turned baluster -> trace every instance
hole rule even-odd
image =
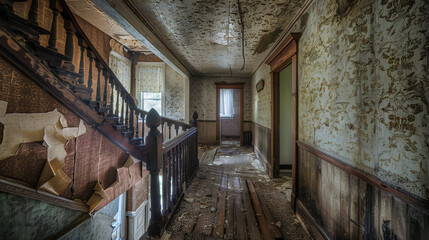
[[[163,162],[163,170],[162,168],[163,173],[162,176],[163,180],[162,191],[163,191],[162,196],[162,215],[165,217],[167,217],[168,213],[168,199],[168,188],[166,182],[167,184],[168,178],[167,180],[168,174],[168,160],[171,156],[171,152],[169,150],[165,155],[164,153]]]
[[[56,47],[57,33],[57,22],[58,10],[56,6],[57,0],[50,0],[50,7],[52,11],[53,17],[51,28],[50,35],[48,43],[48,48],[56,52],[57,51]]]
[[[139,136],[139,113],[137,109],[135,112],[136,121],[136,125],[135,138],[138,138]]]
[[[74,37],[75,31],[72,23],[70,19],[66,17],[64,17],[64,25],[66,32],[65,52],[65,57],[66,55],[69,59],[64,61],[62,68],[63,68],[71,72],[74,72],[73,58],[74,52]]]
[[[170,212],[172,208],[172,190],[171,186],[172,180],[172,172],[173,164],[172,164],[174,157],[175,153],[174,152],[174,148],[171,150],[172,152],[171,156],[172,157],[168,158],[168,171],[167,176],[168,178],[166,184],[167,182],[167,187],[168,205],[168,212]]]
[[[145,130],[144,126],[145,118],[146,114],[143,112],[141,113],[142,125],[142,132],[141,136],[144,137],[145,135]]]
[[[87,49],[87,55],[89,58],[89,64],[88,81],[88,88],[91,89],[92,87],[93,80],[92,63],[94,59],[93,55],[91,50]]]
[[[164,143],[164,120],[161,120],[161,128],[162,140]]]
[[[121,116],[120,114],[121,118],[121,125],[124,125],[124,97],[125,99],[123,92],[121,91],[122,104],[121,105]]]
[[[107,85],[109,84],[107,84],[109,76],[109,74],[107,72],[106,68],[103,68],[103,74],[105,82],[104,81],[104,86],[103,103],[104,107],[108,106],[107,105],[108,98],[107,95]]]
[[[115,116],[119,116],[119,93],[120,93],[118,85],[115,85],[116,95],[116,103],[115,112]]]
[[[129,127],[129,119],[128,112],[129,104],[127,100],[125,103],[125,126],[126,124],[128,130]]]
[[[96,100],[98,104],[101,100],[101,85],[100,81],[101,83],[100,77],[101,69],[100,62],[97,58],[96,60],[97,76],[97,81],[96,96]]]
[[[173,146],[173,151],[172,168],[172,182],[173,186],[172,195],[172,203],[175,204],[177,200],[177,167],[178,155],[177,146],[175,146],[174,148]]]
[[[110,87],[111,91],[110,92],[110,106],[109,115],[112,116],[114,115],[113,109],[114,101],[114,86],[113,77],[110,77],[109,79],[110,83]]]
[[[170,122],[168,122],[168,139],[171,139],[172,138],[171,133],[171,129],[172,123]]]
[[[131,137],[135,136],[134,135],[134,110],[131,106],[130,108],[129,123],[129,127],[132,132]]]
[[[79,72],[78,85],[83,86],[84,84],[84,54],[85,48],[83,44],[83,39],[81,38],[79,38],[78,43],[81,49],[81,56],[79,66]]]
[[[179,125],[175,124],[176,136],[179,134]]]
[[[34,23],[32,24],[38,25],[38,20],[37,22],[38,16],[38,0],[32,0],[28,17],[29,22]]]

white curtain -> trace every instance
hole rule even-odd
[[[233,89],[220,89],[220,116],[223,117],[231,117],[234,115],[233,94]]]

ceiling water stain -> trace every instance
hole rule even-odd
[[[282,32],[282,29],[279,27],[278,26],[275,30],[269,33],[264,34],[260,39],[254,50],[253,55],[262,53],[266,50],[268,49],[269,45],[275,41],[280,33]]]

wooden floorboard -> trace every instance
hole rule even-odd
[[[283,239],[282,234],[288,239],[307,239],[302,234],[295,238],[289,238],[288,232],[284,229],[291,228],[288,224],[283,224],[281,229],[276,226],[276,222],[270,210],[272,210],[276,218],[279,218],[279,213],[284,214],[272,205],[272,199],[267,197],[267,190],[260,187],[264,177],[262,171],[256,176],[257,169],[247,161],[247,151],[241,150],[237,152],[237,148],[219,148],[217,154],[213,148],[206,152],[197,174],[186,192],[178,211],[167,230],[170,235],[164,240],[177,239],[206,239],[210,240],[217,239],[248,239],[252,240],[269,239]],[[251,183],[258,181],[258,189]],[[233,158],[232,154],[242,156]]]
[[[251,240],[258,240],[262,239],[261,235],[256,218],[250,198],[249,193],[247,186],[246,181],[242,179],[240,179],[240,184],[241,194],[243,201],[243,206],[247,225],[248,238]]]
[[[220,187],[220,191],[218,200],[217,205],[218,216],[216,222],[213,232],[213,237],[218,238],[223,238],[224,234],[224,227],[226,211],[226,198],[228,185],[228,175],[223,174],[221,183]]]
[[[240,186],[240,181],[239,177],[234,177],[234,188],[235,192],[234,207],[235,210],[234,215],[234,219],[237,231],[237,239],[241,240],[243,239],[247,239],[247,231],[246,222],[244,214],[244,210]]]

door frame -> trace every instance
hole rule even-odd
[[[244,134],[243,130],[244,124],[243,126],[244,112],[243,96],[244,96],[243,92],[243,88],[244,82],[235,83],[217,82],[216,83],[216,134],[216,140],[219,145],[220,145],[219,129],[220,115],[219,111],[220,89],[239,89],[240,91],[240,146],[243,146],[243,138]]]
[[[279,92],[279,73],[292,63],[292,145],[293,143],[292,152],[292,205],[294,212],[296,208],[295,206],[297,177],[297,153],[298,127],[298,66],[298,42],[300,37],[300,33],[291,33],[273,52],[265,62],[266,64],[270,65],[271,89],[271,146],[270,169],[269,173],[271,177],[278,177],[279,173]]]

